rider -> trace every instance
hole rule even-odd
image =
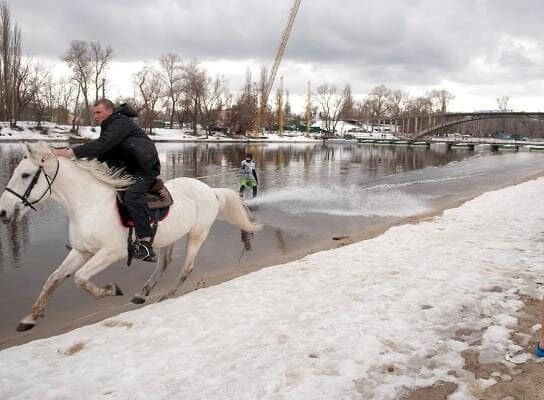
[[[73,148],[55,149],[57,156],[96,159],[105,162],[111,167],[122,168],[133,177],[134,181],[125,191],[124,200],[126,208],[134,224],[137,237],[133,251],[133,257],[147,261],[155,261],[155,255],[151,242],[153,236],[145,194],[154,184],[157,177],[160,173],[160,163],[156,148],[153,142],[131,118],[138,116],[127,104],[121,104],[117,110],[109,99],[100,99],[95,104],[93,109],[94,119],[101,127],[100,136],[96,139]]]
[[[257,190],[258,180],[256,171],[255,167],[255,163],[252,158],[252,153],[247,153],[245,159],[241,161],[240,180],[240,197],[242,197],[246,186],[252,188],[253,198],[257,197]]]

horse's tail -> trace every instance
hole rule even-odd
[[[230,189],[222,188],[214,188],[213,190],[220,204],[220,213],[222,217],[230,223],[238,226],[241,230],[252,233],[259,231],[263,228],[263,225],[252,220],[249,215],[248,209],[239,197],[237,193]]]

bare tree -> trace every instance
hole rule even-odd
[[[451,93],[444,89],[439,90],[432,90],[428,96],[431,100],[433,104],[433,111],[436,112],[446,113],[449,103],[456,97]]]
[[[409,94],[400,90],[391,90],[387,99],[388,104],[387,108],[391,117],[397,118],[401,115],[405,108],[409,98]]]
[[[147,63],[140,71],[135,74],[134,79],[142,104],[140,115],[140,120],[143,127],[152,135],[153,122],[156,117],[156,112],[155,108],[158,102],[163,95],[163,82],[159,72]]]
[[[21,34],[21,30],[16,23],[12,23],[11,15],[9,7],[5,1],[1,1],[0,4],[0,119],[10,119],[12,125],[14,122],[14,118],[16,101],[15,96],[15,90],[20,67],[21,67],[21,49],[22,45]]]
[[[103,48],[101,42],[91,42],[89,46],[89,50],[91,58],[93,77],[93,81],[95,89],[95,102],[100,98],[105,96],[100,96],[100,88],[104,91],[105,79],[105,74],[109,63],[113,57],[114,53],[112,47],[108,45],[107,47]]]
[[[61,58],[66,62],[73,72],[73,79],[78,83],[85,107],[85,121],[89,126],[91,122],[90,114],[89,99],[89,90],[91,82],[91,77],[93,69],[92,58],[90,47],[86,41],[75,40],[70,43],[68,51]]]
[[[241,93],[231,108],[230,129],[241,134],[246,135],[248,131],[254,128],[259,106],[259,90],[258,86],[252,82],[251,74],[249,70],[247,70],[245,83]]]
[[[54,100],[53,93],[53,82],[51,77],[49,74],[41,64],[35,64],[32,79],[32,84],[34,96],[33,100],[33,104],[35,111],[35,119],[37,123],[37,127],[41,129],[41,124],[49,109],[53,107]]]
[[[284,110],[284,114],[286,121],[287,124],[289,124],[289,122],[292,116],[292,110],[290,100],[290,93],[288,89],[286,89],[285,94]]]
[[[224,78],[219,76],[215,78],[215,80],[208,76],[205,86],[204,95],[202,99],[202,123],[206,130],[206,138],[211,132],[212,125],[216,122],[220,113],[224,108],[229,96],[228,89]]]
[[[358,119],[368,122],[372,121],[373,111],[372,102],[370,98],[367,97],[362,101],[356,103],[355,108],[355,113]]]
[[[69,112],[71,104],[74,99],[74,96],[76,89],[74,86],[75,82],[71,80],[65,78],[58,81],[56,87],[56,96],[58,100],[58,105],[55,111],[55,119],[57,123],[63,124],[67,124],[69,121]]]
[[[275,123],[273,123],[273,130],[278,132],[279,136],[283,135],[284,113],[283,107],[284,97],[283,99],[284,94],[282,92],[282,88],[278,87],[276,92],[275,101]]]
[[[259,80],[256,86],[256,90],[258,98],[258,110],[255,118],[255,123],[251,130],[259,131],[260,130],[268,130],[272,129],[278,120],[277,114],[274,113],[270,104],[269,105],[270,96],[266,94],[267,87],[268,73],[266,66],[262,66],[260,72]],[[255,82],[251,84],[255,86]],[[267,96],[266,103],[264,103]]]
[[[71,132],[77,134],[79,134],[80,119],[80,105],[81,87],[79,83],[73,77],[70,81],[74,82],[77,89],[74,105]]]
[[[177,107],[175,116],[178,124],[180,128],[183,128],[186,122],[192,120],[192,101],[189,97],[182,96]]]
[[[424,96],[413,98],[409,100],[406,107],[406,111],[411,114],[430,114],[433,110],[433,106],[431,98]]]
[[[266,66],[262,65],[260,72],[259,80],[257,84],[258,100],[258,109],[256,117],[255,126],[252,128],[257,131],[262,130],[271,129],[277,119],[273,114],[272,109],[268,103],[269,98],[264,99],[271,93],[266,94],[267,89],[268,73]]]
[[[321,117],[325,124],[325,130],[329,133],[334,134],[345,99],[345,93],[339,91],[335,85],[323,84],[317,87],[317,98],[321,111]]]
[[[355,103],[352,94],[351,87],[348,83],[344,88],[344,92],[343,94],[344,98],[344,102],[342,106],[342,109],[340,113],[340,118],[345,120],[348,119],[353,119],[355,116]]]
[[[15,113],[15,103],[16,99],[15,86],[18,75],[22,66],[22,58],[21,56],[22,48],[21,31],[19,27],[15,27],[13,32],[12,51],[12,76],[11,85],[10,92],[11,90],[9,105],[10,103],[9,109],[10,119],[12,124],[15,125],[14,117]]]
[[[176,114],[176,108],[183,93],[183,66],[181,58],[179,55],[172,53],[162,54],[160,58],[160,64],[165,87],[165,97],[167,97],[170,103],[170,128],[173,128],[174,118]]]
[[[373,88],[369,95],[369,102],[371,106],[372,110],[373,116],[379,119],[380,118],[385,116],[388,111],[388,99],[390,96],[390,90],[386,86],[382,84]]]
[[[509,104],[510,100],[510,96],[501,96],[496,99],[498,107],[500,111],[505,112],[510,111],[510,107]]]
[[[193,135],[197,135],[197,127],[202,104],[201,103],[204,96],[205,88],[207,79],[205,71],[201,70],[199,67],[198,61],[194,60],[184,67],[184,93],[191,111]]]
[[[12,45],[11,40],[12,35],[11,24],[12,23],[10,10],[6,2],[2,1],[0,4],[0,57],[0,75],[1,79],[0,92],[1,112],[0,117],[5,121],[8,117],[10,95],[10,83],[12,63],[11,62],[12,55],[11,46]]]
[[[43,101],[46,106],[47,118],[50,122],[54,122],[54,113],[57,107],[59,99],[57,95],[57,81],[56,83],[48,72],[44,82],[42,89],[42,95]]]
[[[32,72],[34,68],[33,63],[31,59],[26,59],[24,63],[21,63],[14,77],[15,78],[14,85],[12,109],[11,118],[11,124],[15,125],[24,110],[35,97],[35,85],[32,85]]]

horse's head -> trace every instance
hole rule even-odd
[[[19,163],[15,169],[3,193],[0,197],[0,220],[7,223],[15,219],[19,221],[30,208],[35,208],[32,206],[45,198],[49,198],[45,194],[51,194],[51,185],[53,177],[58,171],[58,162],[56,157],[49,146],[41,142],[34,144],[23,143],[25,156]]]

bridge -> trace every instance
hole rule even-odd
[[[374,138],[361,138],[356,140],[360,144],[369,144],[411,146],[428,146],[440,144],[445,145],[449,148],[463,148],[473,150],[478,146],[488,146],[492,151],[509,150],[520,151],[522,148],[525,151],[535,151],[544,152],[544,140],[514,140],[490,138],[482,138],[472,137],[466,138],[434,137],[433,138],[417,139],[396,139]]]
[[[504,118],[520,118],[540,120],[544,120],[544,112],[514,112],[488,111],[487,112],[459,113],[446,113],[422,115],[402,117],[396,120],[396,124],[398,127],[397,135],[409,139],[417,139],[425,136],[443,132],[445,128],[461,124],[480,120]]]

